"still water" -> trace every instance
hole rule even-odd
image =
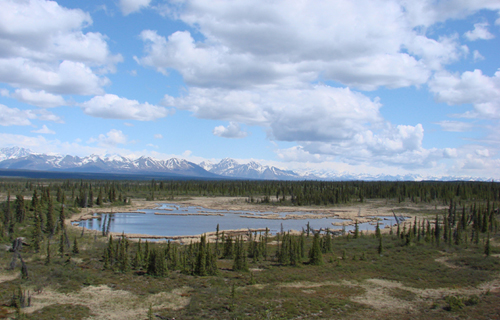
[[[111,232],[123,232],[127,234],[138,234],[160,236],[179,236],[196,235],[214,231],[219,223],[220,230],[243,229],[241,228],[260,229],[269,228],[271,233],[278,233],[283,225],[283,231],[305,229],[308,222],[313,229],[339,229],[343,227],[331,225],[337,222],[352,222],[347,220],[330,217],[315,219],[265,219],[260,217],[268,215],[278,215],[283,218],[290,214],[297,215],[311,214],[307,212],[289,212],[283,213],[223,210],[215,210],[198,207],[181,207],[175,204],[162,204],[160,208],[139,210],[140,213],[118,213],[97,215],[92,219],[76,222],[75,225],[94,230],[102,230],[103,224],[107,224],[107,219],[111,216],[109,228]],[[379,217],[380,228],[396,223],[394,217]],[[359,231],[374,230],[375,226],[369,223],[363,223],[359,225]],[[353,230],[355,226],[345,226],[346,231]]]

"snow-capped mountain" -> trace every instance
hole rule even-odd
[[[14,147],[10,148],[4,148],[0,150],[0,161],[2,161],[8,159],[13,159],[27,156],[34,153],[31,150],[23,148],[17,147]]]
[[[85,157],[66,155],[39,154],[25,148],[14,147],[0,149],[0,169],[7,169],[88,173],[100,173],[141,174],[176,177],[207,178],[227,178],[250,179],[279,180],[309,180],[342,181],[356,180],[371,181],[420,181],[424,180],[455,181],[485,181],[489,180],[475,177],[445,176],[439,177],[410,174],[404,175],[386,175],[356,174],[345,172],[340,173],[326,170],[316,171],[307,170],[299,171],[284,170],[273,166],[264,166],[254,161],[244,164],[240,164],[236,160],[228,158],[221,160],[218,164],[207,161],[197,164],[181,159],[174,158],[167,160],[161,160],[143,156],[137,159],[133,159],[118,155],[92,155]]]
[[[249,179],[281,180],[299,180],[304,178],[302,176],[292,171],[284,170],[271,166],[264,166],[254,161],[252,161],[246,164],[240,164],[236,161],[232,159],[226,158],[216,164],[206,161],[200,163],[200,167],[201,167],[208,171],[222,176]]]
[[[0,168],[5,169],[15,169],[49,171],[83,172],[104,173],[164,173],[203,178],[215,178],[218,176],[205,170],[196,164],[180,159],[159,160],[144,156],[137,159],[132,159],[118,155],[108,155],[104,156],[92,155],[86,157],[53,155],[37,154],[27,149],[17,148],[4,148],[0,150]]]

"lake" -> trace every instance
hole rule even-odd
[[[107,225],[107,219],[111,216],[109,231],[120,233],[170,237],[177,236],[197,235],[209,232],[215,231],[218,223],[221,230],[248,229],[262,229],[269,228],[271,233],[275,234],[280,231],[282,225],[284,231],[305,229],[308,221],[312,229],[341,229],[341,226],[333,226],[332,223],[353,222],[350,220],[340,219],[333,217],[328,217],[316,219],[270,219],[261,217],[272,215],[282,217],[292,214],[297,215],[311,214],[311,212],[283,212],[279,213],[271,212],[216,210],[190,206],[182,207],[176,204],[163,204],[155,209],[146,209],[131,213],[105,213],[97,215],[92,219],[77,222],[73,224],[93,230],[102,230],[103,222]],[[394,225],[396,222],[393,216],[386,216],[382,217],[371,217],[379,219],[381,229],[388,225]],[[376,225],[369,223],[359,223],[359,231],[374,230]],[[344,227],[346,231],[354,230],[354,225]]]

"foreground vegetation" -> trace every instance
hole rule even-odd
[[[153,182],[45,181],[5,180],[0,186],[7,199],[2,206],[0,265],[0,318],[51,319],[84,319],[90,317],[101,319],[256,319],[318,319],[371,317],[388,319],[453,318],[490,319],[499,316],[500,276],[498,217],[499,184],[495,183],[422,183],[380,182],[375,183],[271,182]],[[229,234],[220,231],[211,243],[203,236],[199,242],[183,246],[173,243],[130,242],[125,236],[113,237],[106,231],[83,232],[66,224],[64,220],[84,206],[121,206],[134,201],[134,195],[158,199],[202,195],[238,195],[255,202],[275,202],[287,205],[314,204],[314,199],[334,199],[337,192],[341,201],[326,202],[328,206],[353,205],[368,199],[384,199],[393,206],[406,202],[425,204],[417,217],[388,230],[378,230],[367,235],[359,231],[334,237],[329,230],[306,230],[301,233],[282,232],[274,236],[266,232]],[[446,204],[447,210],[430,210],[438,204]]]

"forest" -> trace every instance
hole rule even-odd
[[[34,180],[9,178],[0,180],[1,211],[0,242],[2,249],[0,255],[0,318],[25,319],[218,319],[319,319],[372,317],[390,319],[408,318],[417,319],[466,317],[486,320],[499,315],[500,259],[498,224],[500,184],[495,182],[415,182],[233,181],[154,181]],[[412,218],[385,229],[376,226],[373,232],[360,231],[356,222],[353,232],[335,233],[331,230],[304,229],[270,234],[270,230],[227,232],[216,226],[210,235],[200,235],[199,240],[182,245],[177,242],[132,241],[126,234],[110,234],[109,230],[91,231],[72,226],[68,220],[85,208],[121,210],[139,201],[172,202],[198,197],[239,198],[244,205],[255,207],[337,208],[384,205],[406,213]]]

